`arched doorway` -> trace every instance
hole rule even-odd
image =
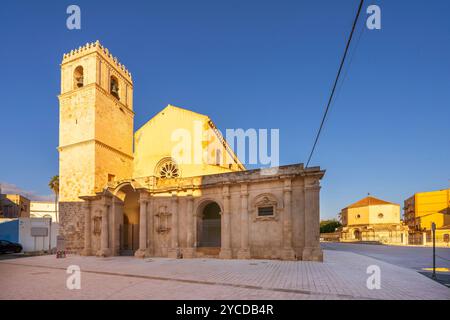
[[[356,229],[355,231],[354,229],[354,238],[357,240],[361,240],[361,234],[360,230]]]
[[[221,246],[221,210],[219,205],[215,202],[209,202],[201,208],[198,221],[198,230],[197,234],[198,240],[198,247],[202,247],[217,248]]]
[[[139,221],[140,217],[139,212],[139,194],[129,183],[120,188],[116,195],[122,203],[123,210],[119,219],[119,238],[120,243],[119,252],[120,255],[134,255],[135,251],[139,249]]]

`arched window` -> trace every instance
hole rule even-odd
[[[83,67],[81,66],[79,66],[75,68],[74,73],[74,89],[80,88],[83,87],[84,83],[83,71]]]
[[[110,92],[113,96],[119,100],[120,100],[119,93],[119,84],[118,80],[115,76],[111,76],[110,81]]]
[[[163,161],[158,165],[156,174],[161,178],[165,179],[169,178],[177,178],[180,176],[180,172],[178,167],[176,163],[172,160],[168,159]]]

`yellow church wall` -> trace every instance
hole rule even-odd
[[[376,224],[396,224],[400,223],[400,206],[393,204],[387,204],[383,205],[374,205],[366,206],[355,208],[348,208],[344,209],[342,214],[346,217],[343,219],[344,225],[350,226],[353,225]],[[378,216],[382,213],[382,217]]]
[[[392,204],[386,204],[382,205],[371,205],[369,208],[369,218],[370,224],[385,224],[387,223],[392,224],[396,224],[400,223],[400,206]],[[379,215],[382,214],[382,216]]]
[[[349,208],[345,209],[346,221],[348,226],[353,225],[369,224],[369,207],[362,207],[358,208]]]
[[[128,109],[111,96],[97,91],[95,102],[96,102],[95,115],[95,138],[99,141],[105,143],[130,156],[133,154],[133,119],[134,115],[132,111]]]
[[[60,115],[59,138],[59,146],[65,146],[84,141],[89,140],[94,138],[95,108],[95,87],[92,86],[88,88],[79,89],[71,93],[60,96]]]
[[[60,189],[59,200],[61,202],[80,201],[79,195],[92,195],[94,192],[95,179],[94,168],[95,147],[93,142],[88,142],[64,148],[60,151],[59,160],[60,171],[59,178]]]
[[[126,179],[130,179],[132,173],[132,169],[133,161],[132,157],[122,153],[118,152],[104,144],[98,143],[97,142],[95,150],[95,191],[98,192],[102,191],[107,184],[109,175],[113,175],[113,181],[117,181]]]
[[[155,171],[158,164],[163,158],[173,158],[177,164],[183,177],[188,177],[227,172],[234,171],[239,171],[243,166],[235,162],[231,162],[232,157],[227,150],[222,144],[217,144],[218,148],[223,156],[222,165],[212,165],[201,159],[201,155],[209,149],[208,143],[205,142],[194,145],[194,141],[202,141],[207,132],[214,137],[214,133],[209,124],[209,118],[191,111],[175,107],[169,105],[148,122],[135,133],[134,164],[134,169],[133,176],[135,178],[155,175]],[[190,150],[185,149],[179,153],[173,154],[173,150],[177,148],[182,140],[190,142]],[[211,151],[211,161],[215,160],[215,153]],[[186,159],[182,158],[186,156],[186,152],[191,152],[191,156]],[[232,169],[227,166],[227,161],[232,163]],[[178,139],[172,140],[173,137]],[[215,141],[219,141],[217,137]]]

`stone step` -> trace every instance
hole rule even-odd
[[[198,247],[196,251],[196,256],[199,257],[206,257],[204,258],[211,257],[218,257],[220,252],[220,247]]]

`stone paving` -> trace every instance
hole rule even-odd
[[[325,262],[253,260],[185,259],[178,260],[163,258],[138,259],[131,257],[115,257],[105,258],[70,256],[65,259],[57,259],[53,256],[46,256],[12,259],[0,261],[0,299],[248,299],[399,299],[441,299],[450,300],[450,289],[431,280],[414,271],[354,253],[324,250]],[[70,265],[78,265],[82,269],[81,290],[67,290],[66,285],[66,268]],[[369,276],[366,272],[369,265],[378,265],[381,270],[381,290],[369,290],[366,286],[366,281]]]

